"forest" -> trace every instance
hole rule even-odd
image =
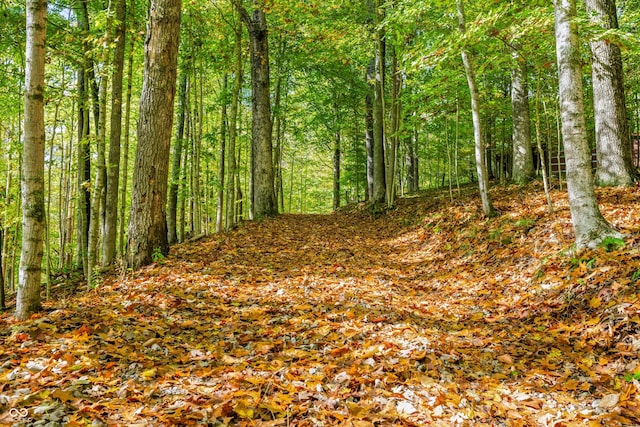
[[[636,0],[476,1],[356,0],[210,0],[205,2],[173,0],[0,0],[0,134],[0,337],[0,422],[18,425],[431,425],[633,425],[640,422],[637,285],[637,182],[640,159],[640,79],[638,74],[640,6]]]

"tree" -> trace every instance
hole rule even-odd
[[[178,106],[176,130],[173,153],[171,179],[169,186],[168,207],[167,214],[168,240],[169,244],[173,244],[178,241],[177,226],[177,219],[178,197],[181,168],[182,153],[184,144],[184,136],[188,77],[186,71],[181,71],[180,82],[178,93]]]
[[[128,237],[128,265],[136,269],[151,262],[155,253],[167,254],[169,250],[166,221],[166,209],[168,178],[168,171],[173,115],[173,106],[176,88],[178,42],[181,16],[181,0],[152,0],[150,7],[150,15],[145,46],[145,60],[144,79],[141,96],[137,147],[133,181],[131,214]]]
[[[44,153],[45,137],[44,114],[44,88],[46,23],[47,7],[47,0],[28,0],[26,6],[26,54],[24,112],[24,136],[22,184],[23,230],[18,290],[16,302],[16,318],[23,321],[40,308],[41,275],[41,267],[43,252],[43,237],[45,225],[44,180]]]
[[[632,153],[627,122],[627,117],[624,88],[622,59],[620,47],[614,40],[600,38],[591,42],[592,60],[593,95],[596,139],[596,147],[598,159],[598,166],[596,172],[596,184],[604,186],[627,186],[633,183],[633,170]],[[605,30],[616,30],[618,26],[615,0],[585,0],[586,6],[591,22]]]
[[[126,0],[117,0],[115,14],[115,31],[114,35],[115,43],[113,66],[112,81],[109,154],[107,166],[106,198],[104,232],[102,250],[102,266],[110,265],[114,260],[116,251],[119,184],[121,140],[123,88],[124,60],[126,41]]]
[[[513,55],[515,62],[511,74],[511,92],[513,131],[513,159],[512,178],[515,183],[519,184],[523,184],[532,179],[534,175],[533,158],[531,143],[529,103],[527,77],[527,67],[526,60],[516,51]]]
[[[482,127],[482,122],[480,112],[480,97],[476,82],[475,71],[470,56],[464,47],[461,54],[471,98],[471,104],[475,146],[476,166],[480,194],[484,215],[488,217],[495,216],[496,212],[492,204],[488,189],[489,183],[486,163]],[[466,30],[465,15],[464,8],[462,0],[457,0],[457,7],[460,32],[464,34]]]
[[[273,163],[271,111],[270,102],[270,82],[268,36],[267,22],[265,13],[258,1],[253,1],[253,10],[251,15],[242,5],[240,0],[234,0],[234,4],[248,30],[250,42],[250,56],[252,83],[252,135],[251,158],[251,198],[252,202],[251,207],[252,217],[257,218],[277,214],[278,207],[274,189],[275,177]]]
[[[594,189],[591,168],[591,153],[587,142],[584,110],[583,93],[578,34],[575,21],[576,13],[576,0],[554,0],[556,50],[559,78],[559,98],[561,114],[562,134],[564,142],[566,162],[566,175],[570,209],[577,248],[594,248],[607,237],[622,237],[604,219],[598,207]]]
[[[381,209],[385,202],[386,194],[386,184],[385,151],[385,96],[385,60],[386,54],[384,33],[381,27],[383,8],[380,0],[375,0],[370,5],[371,12],[375,18],[374,21],[377,27],[374,31],[375,49],[373,113],[373,188],[371,203],[374,211]]]

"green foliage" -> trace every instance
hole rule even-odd
[[[153,250],[152,255],[152,259],[154,263],[163,264],[166,258],[162,251],[162,248],[158,247]]]
[[[615,251],[620,249],[625,246],[625,241],[620,238],[608,236],[600,242],[599,246],[609,252]]]
[[[640,370],[637,371],[632,373],[626,373],[624,376],[625,381],[630,382],[636,381],[640,381]]]

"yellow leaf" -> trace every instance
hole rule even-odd
[[[149,380],[154,379],[157,373],[157,369],[156,368],[152,368],[147,370],[146,370],[141,373],[143,380]]]
[[[254,416],[254,411],[253,407],[249,406],[245,400],[241,400],[233,407],[234,411],[239,417],[243,418],[252,419]]]
[[[589,306],[592,308],[598,308],[601,306],[602,302],[601,298],[599,297],[593,297],[589,302]]]

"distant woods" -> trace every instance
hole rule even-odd
[[[376,214],[393,207],[396,198],[428,188],[445,187],[453,199],[465,185],[479,190],[479,207],[486,217],[494,214],[489,188],[510,183],[521,185],[544,178],[545,188],[568,188],[578,247],[591,246],[608,237],[621,238],[604,220],[595,198],[594,185],[629,186],[637,180],[640,103],[639,47],[632,36],[640,18],[638,1],[602,0],[502,3],[476,1],[436,2],[383,0],[310,2],[229,0],[205,2],[114,0],[107,3],[92,0],[28,1],[26,9],[14,0],[2,2],[0,100],[1,239],[2,303],[17,292],[18,317],[25,318],[40,306],[40,290],[64,280],[80,280],[97,287],[105,270],[136,268],[167,256],[170,245],[234,228],[239,222],[287,212],[329,212],[347,203],[366,202]]]

